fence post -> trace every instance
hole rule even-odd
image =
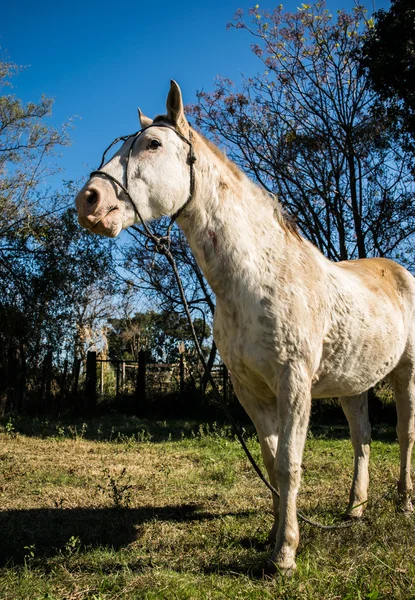
[[[139,400],[145,402],[146,400],[146,354],[144,350],[140,350],[139,355],[138,373],[137,382],[137,396]]]
[[[69,360],[65,359],[64,364],[64,368],[62,377],[61,386],[60,392],[58,400],[58,414],[60,414],[62,409],[62,405],[64,400],[66,388],[66,384],[68,365],[68,361]]]
[[[9,408],[14,412],[20,413],[24,407],[26,396],[26,354],[24,345],[20,344],[19,346],[15,345],[9,348],[7,371],[7,403]]]
[[[78,392],[79,376],[80,375],[81,361],[79,358],[75,358],[74,363],[74,378],[73,389],[73,393],[75,396]]]
[[[94,351],[88,351],[87,355],[86,372],[85,391],[87,402],[87,408],[91,409],[95,406],[96,402],[96,395],[97,375],[96,371],[97,359],[97,353]]]
[[[119,397],[120,379],[120,372],[119,365],[120,367],[120,363],[117,359],[116,364],[116,399],[117,401]]]
[[[51,393],[52,371],[52,365],[53,353],[52,348],[49,348],[45,358],[45,368],[46,372],[45,383],[45,397],[46,399],[50,399]]]
[[[182,396],[184,392],[184,387],[185,383],[184,378],[184,354],[180,353],[179,371],[180,389],[180,395]]]
[[[122,361],[121,366],[121,391],[124,396],[125,393],[125,380],[126,376],[125,367],[125,361]]]
[[[53,349],[49,348],[44,359],[42,369],[42,375],[40,391],[39,404],[40,411],[44,412],[46,407],[45,404],[45,400],[50,398],[51,389],[52,367],[52,350]]]
[[[104,391],[104,366],[105,364],[103,360],[101,360],[100,379],[100,394],[103,395]]]

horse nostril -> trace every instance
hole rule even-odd
[[[89,190],[86,199],[88,204],[93,205],[97,203],[98,201],[98,195],[96,191],[94,190]]]

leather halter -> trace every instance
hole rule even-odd
[[[128,189],[129,177],[129,166],[133,150],[138,139],[142,133],[152,127],[162,127],[170,129],[189,146],[189,150],[187,158],[187,162],[190,168],[190,177],[189,196],[185,202],[171,217],[171,222],[168,229],[170,230],[173,224],[182,212],[188,205],[193,198],[195,181],[194,172],[194,165],[196,158],[193,149],[193,145],[191,141],[193,132],[189,131],[189,140],[172,126],[164,123],[153,123],[133,134],[116,138],[108,147],[104,152],[102,158],[101,163],[97,170],[90,173],[90,178],[97,176],[103,177],[115,183],[125,194],[129,199],[147,234],[152,238],[155,236],[149,230],[140,213],[136,203],[133,199]],[[121,141],[126,142],[131,138],[133,138],[127,157],[126,172],[126,186],[113,176],[101,170],[105,163],[106,154],[112,146]]]

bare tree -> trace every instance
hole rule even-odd
[[[364,7],[358,6],[349,13],[338,11],[336,18],[327,10],[323,0],[312,4],[301,4],[296,13],[285,12],[281,4],[273,12],[262,11],[257,7],[249,12],[255,25],[249,26],[239,10],[232,26],[249,33],[255,42],[251,48],[265,68],[262,74],[243,79],[239,90],[229,79],[218,78],[214,92],[198,92],[198,105],[189,107],[197,125],[224,146],[229,156],[271,193],[277,194],[284,205],[295,218],[304,235],[316,244],[330,259],[339,260],[370,256],[386,256],[396,258],[410,267],[415,265],[409,241],[415,230],[414,184],[409,157],[393,137],[387,121],[377,121],[371,110],[375,96],[369,89],[366,77],[359,68],[358,52],[369,23]]]

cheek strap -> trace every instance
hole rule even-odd
[[[168,228],[168,232],[170,232],[172,225],[189,204],[193,197],[195,184],[194,165],[196,161],[196,157],[194,153],[192,141],[193,134],[189,130],[189,140],[172,126],[160,123],[156,123],[148,126],[129,136],[120,136],[113,141],[104,152],[102,158],[101,163],[97,170],[90,173],[90,177],[99,176],[107,179],[115,183],[126,195],[132,204],[136,213],[146,232],[153,240],[156,238],[150,231],[141,216],[136,203],[134,201],[128,189],[130,160],[132,155],[133,150],[138,139],[143,132],[152,127],[164,127],[170,129],[176,133],[185,143],[189,145],[189,150],[187,158],[187,164],[189,164],[190,177],[189,196],[185,202],[171,217],[171,222]],[[126,185],[122,184],[117,178],[101,170],[105,163],[106,154],[114,145],[120,141],[127,141],[131,138],[133,138],[128,154],[126,168]]]

